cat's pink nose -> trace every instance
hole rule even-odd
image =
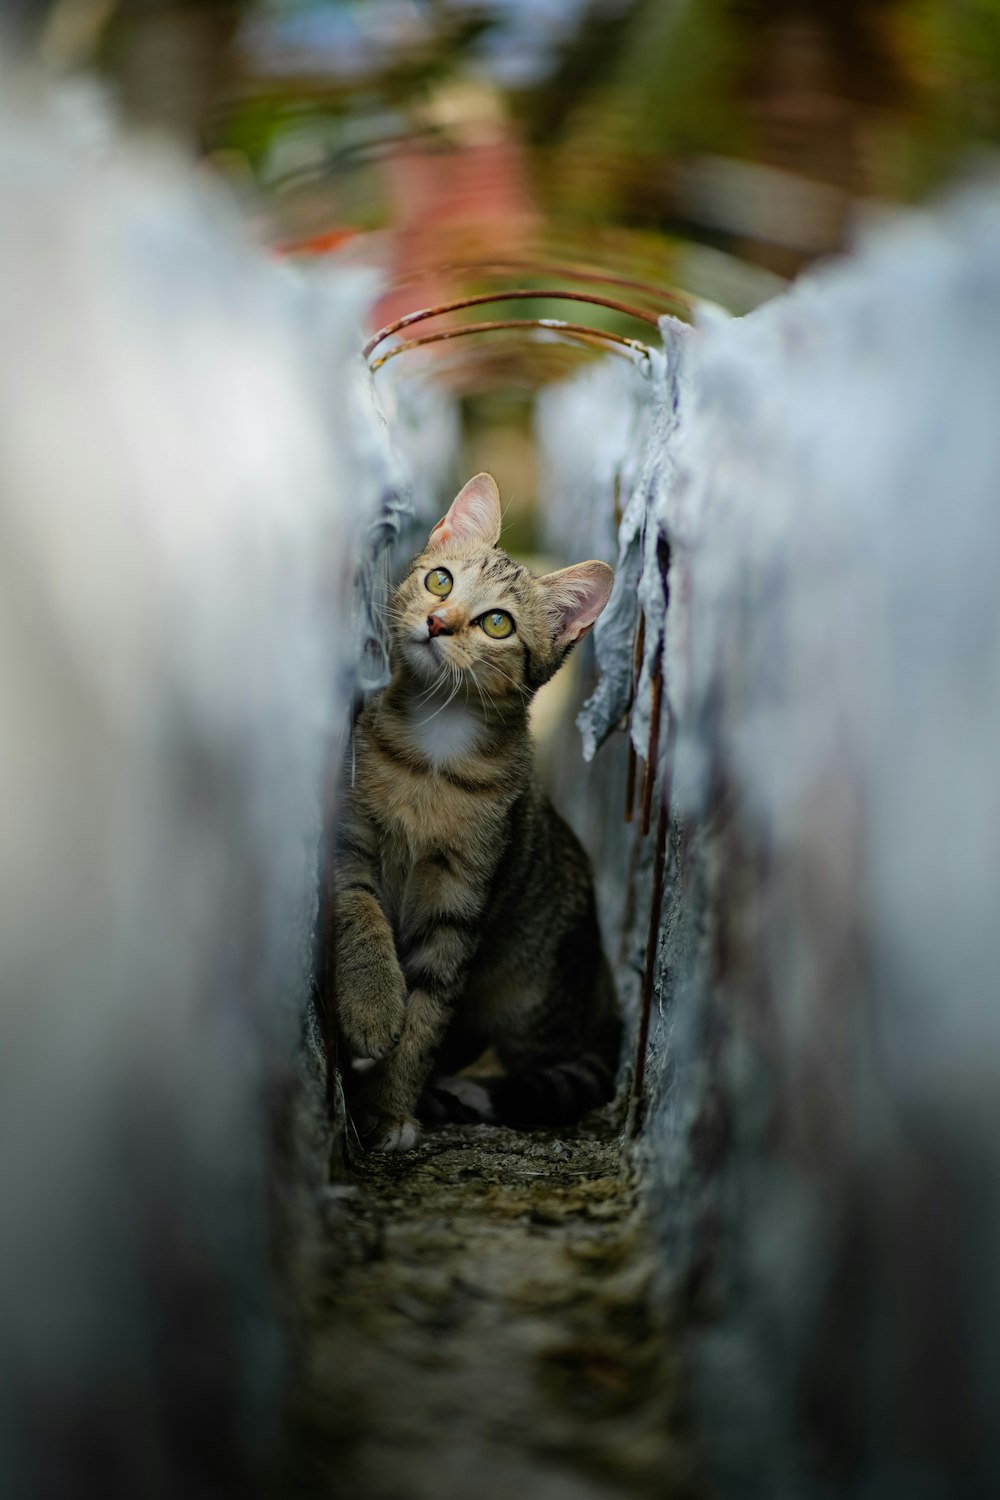
[[[442,634],[449,635],[453,633],[451,629],[439,615],[435,613],[430,613],[427,618],[428,629],[430,638]]]

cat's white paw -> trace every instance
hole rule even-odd
[[[410,1117],[385,1117],[367,1136],[366,1142],[368,1150],[383,1152],[412,1150],[416,1145],[420,1132],[419,1124]]]
[[[459,1076],[447,1076],[434,1079],[435,1087],[455,1097],[468,1109],[474,1112],[477,1117],[486,1122],[492,1122],[495,1118],[495,1112],[491,1096],[487,1088],[474,1078]]]

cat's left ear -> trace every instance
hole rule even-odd
[[[614,573],[611,567],[601,561],[587,561],[542,577],[539,581],[547,592],[549,605],[556,617],[555,642],[567,648],[587,634],[606,605],[614,582]]]
[[[428,543],[429,548],[449,542],[495,546],[499,538],[502,526],[501,502],[498,486],[490,474],[482,472],[470,479],[455,498],[446,514],[433,528]]]

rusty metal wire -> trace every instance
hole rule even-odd
[[[653,792],[658,770],[663,679],[662,670],[662,656],[658,654],[651,681],[650,727],[643,788],[641,822],[641,832],[644,837],[649,834]]]
[[[692,316],[697,300],[674,287],[651,283],[635,277],[621,275],[590,266],[547,259],[513,258],[478,261],[463,261],[423,268],[391,277],[391,285],[397,288],[418,284],[430,277],[455,277],[529,275],[552,276],[561,280],[614,287],[634,292],[655,303],[663,310],[687,318]],[[318,256],[336,252],[356,236],[352,230],[338,229],[280,242],[273,251],[281,257],[299,255]]]
[[[631,734],[631,714],[634,703],[644,653],[645,635],[645,613],[640,609],[633,649],[632,678],[631,690],[627,712],[628,718],[628,755],[626,789],[625,822],[630,824],[633,820],[637,772],[637,757]]]
[[[555,289],[531,289],[520,288],[471,295],[414,311],[391,322],[376,332],[365,345],[362,354],[368,360],[376,348],[388,338],[415,324],[468,308],[496,302],[519,300],[558,300],[573,301],[606,308],[658,328],[658,320],[654,315],[628,304],[592,293]],[[538,320],[544,327],[547,320]],[[481,331],[485,331],[485,325],[479,325]]]
[[[464,324],[413,339],[405,340],[371,363],[370,367],[373,373],[394,357],[412,349],[471,335],[511,329],[534,329],[577,338],[598,340],[645,357],[649,355],[649,347],[637,340],[605,330],[559,320],[538,318],[495,320],[477,323]]]
[[[417,284],[431,274],[438,276],[483,276],[520,274],[550,276],[563,280],[616,287],[638,293],[646,299],[661,305],[662,309],[690,318],[696,305],[696,300],[675,288],[657,285],[637,279],[575,264],[525,259],[521,260],[469,261],[434,267],[433,272],[421,271],[394,279],[393,284],[398,287]]]
[[[645,1069],[649,1035],[655,970],[665,878],[667,833],[669,824],[669,810],[665,802],[661,801],[657,826],[653,884],[644,966],[639,1030],[637,1040],[628,1118],[628,1135],[633,1138],[638,1135],[641,1128],[645,1104]]]

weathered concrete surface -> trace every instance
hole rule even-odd
[[[617,1496],[669,1497],[693,1495],[690,1458],[679,1428],[677,1392],[667,1342],[657,1313],[655,1248],[635,1185],[626,1171],[615,1125],[600,1118],[568,1135],[455,1126],[427,1135],[412,1154],[359,1158],[350,1181],[328,1188],[325,1264],[318,1267],[290,1436],[289,1485],[334,1500],[611,1500]]]
[[[670,1297],[685,1328],[692,1396],[720,1492],[743,1500],[987,1496],[1000,1492],[1000,1279],[1000,1009],[998,995],[1000,651],[997,391],[1000,387],[1000,197],[989,187],[892,226],[746,319],[707,320],[693,333],[667,327],[669,381],[649,391],[659,416],[623,512],[615,596],[595,632],[604,681],[583,724],[590,737],[618,725],[629,703],[632,628],[644,609],[644,660],[631,721],[636,750],[646,752],[654,673],[662,665],[660,784],[670,797],[671,824],[654,977],[644,1155]],[[650,906],[649,849],[607,815],[598,789],[590,793],[626,971],[640,953]],[[615,469],[600,422],[608,392],[580,381],[575,406],[564,392],[543,447],[556,463],[573,442],[568,479],[594,462],[605,483],[589,499],[613,516]],[[618,474],[636,475],[635,455],[624,453]],[[625,417],[635,381],[621,379]],[[576,776],[568,800],[587,800]]]

